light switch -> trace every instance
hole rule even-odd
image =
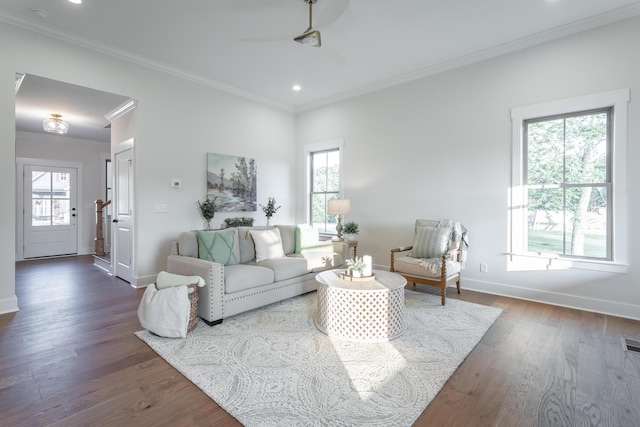
[[[179,180],[174,180],[176,179],[172,180],[171,181],[171,187],[174,188],[180,188],[181,186],[181,181]]]

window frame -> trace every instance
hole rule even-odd
[[[304,154],[306,162],[305,175],[305,198],[306,202],[305,213],[305,222],[312,225],[312,202],[313,194],[318,194],[313,192],[312,181],[312,154],[326,152],[337,150],[339,158],[339,183],[338,198],[343,198],[343,172],[344,168],[343,163],[343,157],[344,139],[336,139],[317,143],[304,145]],[[335,236],[335,233],[327,233],[319,232],[323,236]]]
[[[625,232],[628,223],[627,178],[627,111],[630,94],[629,88],[520,107],[511,108],[512,130],[512,184],[510,193],[509,238],[510,249],[508,253],[510,262],[523,262],[546,269],[557,269],[575,268],[625,273],[628,266],[628,238]],[[527,120],[558,116],[565,116],[578,112],[586,112],[605,109],[611,107],[611,152],[610,156],[611,192],[611,215],[609,220],[611,244],[611,260],[606,259],[544,254],[540,255],[530,253],[526,247],[527,219],[526,154],[526,139],[524,124]]]

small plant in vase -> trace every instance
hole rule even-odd
[[[207,195],[204,201],[197,201],[197,204],[200,210],[201,215],[207,222],[207,230],[211,230],[211,220],[213,219],[217,205],[216,204],[217,196],[211,197]]]
[[[270,219],[281,207],[282,206],[276,206],[276,201],[274,197],[268,197],[268,202],[266,206],[260,205],[267,219],[267,225],[269,225]]]
[[[361,277],[364,269],[365,269],[366,265],[363,259],[356,257],[353,259],[349,259],[345,262],[347,266],[347,275],[356,278]]]
[[[353,241],[355,240],[355,236],[359,233],[359,228],[358,224],[352,221],[348,221],[350,222],[345,223],[342,231],[345,236],[345,239],[349,241]]]

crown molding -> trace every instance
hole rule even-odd
[[[456,58],[426,68],[352,90],[299,106],[295,112],[302,112],[384,89],[451,70],[537,45],[627,19],[640,15],[640,4],[634,4],[566,25],[532,35],[510,42],[498,45],[482,51]]]
[[[137,107],[137,100],[130,99],[125,102],[110,112],[104,115],[105,119],[111,123],[129,112],[133,110]]]
[[[44,141],[49,142],[55,142],[69,144],[92,144],[104,146],[105,145],[110,146],[110,142],[91,140],[61,136],[61,135],[19,131],[16,131],[16,141],[40,142]]]
[[[211,80],[175,67],[148,58],[141,55],[137,55],[104,43],[100,43],[63,31],[46,26],[0,10],[0,21],[34,32],[72,44],[120,59],[148,68],[205,86],[231,94],[256,102],[290,112],[295,112],[294,106],[278,102],[267,98],[261,97],[230,85]]]

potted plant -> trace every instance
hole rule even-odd
[[[366,266],[362,257],[355,257],[354,259],[350,259],[346,260],[347,270],[347,275],[356,278],[361,277],[365,266]]]
[[[342,231],[344,235],[346,240],[350,241],[354,241],[355,240],[355,236],[359,233],[359,228],[358,224],[352,221],[348,221],[350,222],[345,223]]]
[[[228,227],[248,226],[252,226],[254,221],[254,218],[250,217],[234,217],[232,218],[227,218],[224,220]]]
[[[206,229],[209,230],[211,229],[211,220],[213,219],[217,205],[216,204],[217,196],[214,196],[212,199],[208,194],[202,202],[197,200],[197,204],[200,210],[202,217],[206,220],[207,224]]]
[[[276,206],[276,201],[274,197],[268,197],[268,202],[266,206],[260,205],[264,213],[267,218],[267,226],[269,225],[270,219],[280,208],[282,206]]]

